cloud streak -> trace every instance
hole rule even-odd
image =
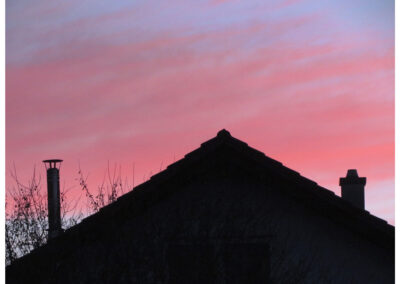
[[[228,128],[234,135],[338,193],[337,180],[348,168],[357,167],[361,175],[367,176],[374,192],[378,190],[380,182],[385,181],[385,197],[375,205],[371,202],[374,213],[394,221],[394,213],[381,205],[393,199],[394,158],[394,54],[391,37],[382,36],[378,42],[374,36],[377,32],[368,29],[358,32],[335,29],[335,17],[326,17],[326,10],[310,6],[307,1],[292,1],[263,20],[252,7],[233,1],[226,5],[199,5],[191,21],[186,16],[173,22],[161,22],[177,13],[171,10],[164,13],[152,10],[145,4],[108,11],[104,7],[87,16],[83,10],[79,16],[66,14],[76,3],[51,13],[63,15],[55,27],[48,27],[49,19],[43,22],[44,32],[33,28],[33,34],[26,36],[17,16],[8,10],[6,100],[6,161],[9,166],[14,160],[23,175],[28,175],[32,164],[48,157],[60,157],[66,160],[62,175],[73,184],[78,160],[92,172],[91,181],[94,186],[100,179],[108,160],[118,162],[127,168],[135,161],[139,177],[158,171],[161,161],[165,165],[180,157],[223,128]],[[177,1],[169,6],[190,13],[189,7]],[[146,22],[146,14],[155,12],[159,22]],[[215,14],[212,28],[197,19],[206,19]],[[295,15],[285,11],[293,5],[301,7]],[[244,15],[228,14],[239,9],[243,10]],[[44,11],[36,11],[33,15],[45,15]],[[227,11],[221,12],[219,6],[226,7]]]

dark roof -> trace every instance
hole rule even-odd
[[[146,182],[139,185],[113,203],[104,207],[98,212],[86,218],[80,223],[68,229],[62,234],[42,247],[14,262],[18,262],[30,255],[40,254],[42,250],[51,250],[58,246],[72,247],[78,236],[101,231],[106,229],[108,223],[116,223],[120,218],[115,217],[125,214],[131,217],[138,215],[166,196],[173,193],[165,190],[158,185],[172,178],[183,171],[190,172],[190,167],[206,157],[209,162],[214,153],[226,149],[234,153],[232,159],[249,160],[254,164],[252,171],[257,171],[274,176],[277,182],[284,182],[288,186],[280,188],[287,194],[306,204],[319,214],[327,217],[370,240],[379,246],[392,250],[394,246],[394,227],[383,220],[372,215],[367,211],[355,207],[327,189],[320,186],[315,182],[302,176],[297,172],[286,167],[281,163],[250,147],[245,143],[231,136],[229,132],[225,129],[218,132],[217,136],[201,144],[199,148],[187,154],[180,160],[170,165],[163,171],[153,176]]]

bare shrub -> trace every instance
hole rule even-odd
[[[15,167],[10,171],[10,175],[14,182],[13,186],[7,189],[6,196],[6,212],[5,231],[6,253],[6,265],[46,243],[48,235],[47,204],[47,194],[43,189],[41,183],[41,177],[36,175],[36,169],[34,168],[32,176],[27,183],[22,183],[19,179]],[[80,221],[83,215],[75,210],[77,202],[68,201],[67,194],[69,190],[63,187],[60,193],[61,217],[62,227],[67,228],[76,224]]]
[[[80,188],[85,194],[87,204],[86,208],[89,212],[87,213],[94,213],[99,211],[103,207],[111,203],[116,201],[118,197],[122,195],[129,190],[129,186],[126,178],[124,183],[123,181],[121,171],[121,166],[117,167],[115,164],[112,172],[108,162],[107,168],[104,174],[103,179],[101,184],[97,186],[97,190],[93,194],[89,189],[88,182],[88,174],[85,175],[79,164],[78,173],[78,180]]]
[[[41,181],[41,176],[36,174],[36,168],[33,169],[33,174],[26,183],[21,182],[14,166],[9,175],[13,181],[14,185],[6,189],[6,211],[5,234],[6,256],[6,266],[18,258],[45,244],[48,237],[48,219],[47,196],[47,190],[43,188]],[[126,192],[130,188],[126,178],[124,183],[121,174],[121,167],[114,166],[111,171],[109,162],[102,182],[94,192],[90,192],[88,184],[88,175],[85,176],[79,165],[77,182],[78,181],[80,190],[84,192],[85,200],[80,197],[73,200],[69,193],[72,188],[61,187],[60,192],[61,218],[62,229],[66,229],[77,224],[85,217],[98,211],[103,207],[117,200],[118,197]],[[85,206],[81,206],[82,201],[86,202]]]

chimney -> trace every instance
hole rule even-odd
[[[343,199],[349,202],[356,207],[365,210],[364,188],[366,184],[366,177],[359,177],[356,169],[349,169],[345,178],[341,177],[339,183],[341,187],[341,195]]]
[[[44,160],[47,172],[47,177],[48,199],[48,221],[49,225],[48,240],[52,239],[59,235],[62,231],[61,225],[60,206],[60,193],[59,172],[62,160],[54,159],[50,160]]]

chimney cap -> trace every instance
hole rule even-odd
[[[43,160],[43,164],[44,162],[46,166],[46,169],[55,168],[57,168],[57,163],[60,163],[64,161],[60,159],[49,159],[47,160]]]
[[[63,160],[59,159],[50,159],[46,160],[43,160],[44,163],[48,163],[53,162],[57,163],[58,162],[63,162]]]
[[[348,169],[346,177],[348,178],[349,177],[358,177],[356,178],[360,177],[358,175],[357,169]]]
[[[356,169],[349,169],[347,172],[346,176],[344,179],[343,177],[341,178],[340,179],[339,185],[341,186],[345,185],[360,184],[365,185],[366,183],[366,177],[359,177]]]

